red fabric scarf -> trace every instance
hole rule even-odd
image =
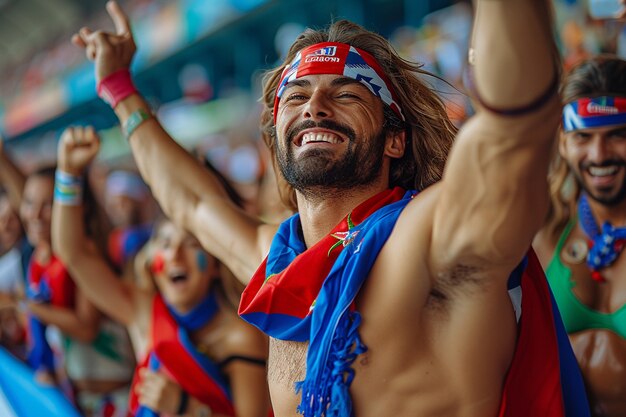
[[[189,394],[209,406],[214,413],[231,416],[235,415],[233,404],[222,387],[196,359],[189,349],[191,348],[181,341],[180,327],[173,318],[164,302],[160,296],[156,296],[153,303],[152,327],[151,332],[151,351],[157,355],[161,368]],[[135,393],[135,386],[141,381],[136,371],[131,390],[130,407],[134,415],[139,406],[137,397]],[[137,370],[147,367],[150,355],[146,355],[145,361],[138,366]]]

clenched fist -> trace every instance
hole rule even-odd
[[[74,176],[78,176],[82,174],[87,166],[91,163],[99,151],[100,143],[99,137],[92,126],[87,127],[72,127],[68,128],[63,132],[58,147],[58,167],[63,171]]]

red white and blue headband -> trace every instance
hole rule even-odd
[[[568,132],[583,129],[610,126],[626,124],[626,97],[601,96],[592,98],[582,98],[566,104],[563,109],[563,131]]]
[[[373,94],[381,99],[386,104],[404,121],[405,118],[396,100],[392,86],[381,67],[374,57],[365,51],[344,43],[326,42],[312,45],[301,50],[284,70],[277,88],[274,106],[274,123],[276,123],[278,104],[287,84],[294,80],[308,75],[329,74],[342,75],[356,80],[368,88]]]

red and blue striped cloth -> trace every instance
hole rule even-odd
[[[554,417],[590,417],[590,411],[580,370],[543,270],[535,254],[531,249],[522,263],[512,274],[509,280],[509,286],[521,286],[521,316],[518,326],[518,338],[514,357],[508,371],[503,390],[500,412],[497,417],[526,417],[531,416]]]
[[[379,98],[395,112],[401,120],[406,120],[399,105],[392,85],[384,71],[374,56],[363,50],[348,44],[335,42],[323,42],[306,47],[299,51],[289,65],[285,67],[276,90],[273,115],[275,124],[278,112],[278,108],[281,97],[287,85],[291,82],[307,75],[326,74],[333,74],[348,77],[358,81],[362,84],[374,95]]]
[[[61,308],[73,308],[76,288],[65,267],[56,257],[52,256],[48,264],[40,264],[33,255],[29,264],[27,278],[28,284],[26,292],[27,298],[33,302],[49,304]],[[46,370],[54,373],[55,367],[54,354],[46,338],[46,331],[47,325],[34,315],[28,314],[28,363],[35,370]]]
[[[349,391],[354,374],[351,365],[358,355],[367,349],[361,341],[358,332],[360,317],[354,306],[354,300],[401,212],[416,193],[396,188],[376,195],[359,206],[317,244],[307,249],[300,237],[299,216],[295,215],[280,226],[266,259],[256,272],[242,296],[239,312],[241,317],[274,338],[295,341],[309,341],[306,378],[296,385],[303,392],[299,411],[306,417],[351,416],[353,411]],[[521,287],[521,316],[517,348],[503,390],[500,417],[589,417],[589,411],[580,373],[541,268],[532,252],[511,277],[512,287]],[[510,292],[519,292],[519,288],[510,288]]]
[[[191,396],[210,407],[211,411],[215,414],[235,416],[234,407],[228,382],[216,363],[196,350],[189,333],[206,325],[219,309],[214,293],[210,293],[203,301],[190,312],[185,315],[180,315],[166,305],[159,294],[154,298],[153,305],[151,337],[151,351],[142,364],[138,366],[137,370],[147,367],[151,370],[164,372]],[[160,415],[152,410],[139,404],[135,389],[135,385],[142,383],[136,371],[131,392],[130,409],[135,417],[152,417]]]
[[[626,124],[626,97],[601,96],[599,97],[584,97],[566,104],[563,108],[562,117],[562,124],[564,132],[569,132],[581,129],[623,125]]]

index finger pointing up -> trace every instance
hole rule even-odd
[[[128,18],[122,10],[120,6],[114,1],[109,1],[106,5],[107,11],[113,21],[117,35],[125,35],[130,33],[130,27],[129,23]]]

